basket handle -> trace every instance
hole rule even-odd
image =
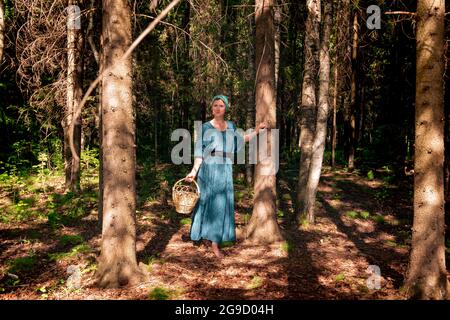
[[[172,189],[173,191],[175,187],[178,183],[179,183],[184,180],[186,180],[186,178],[182,178],[178,180],[174,185]],[[196,181],[195,180],[194,178],[192,181],[192,183],[193,181],[196,186],[198,194],[200,194],[200,190],[198,185]]]

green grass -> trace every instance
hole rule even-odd
[[[345,212],[345,214],[348,218],[355,219],[359,216],[359,213],[355,211],[349,211]]]
[[[379,215],[374,215],[376,216],[372,216],[372,220],[376,222],[381,224],[385,223],[385,218],[383,216]]]
[[[342,273],[338,274],[335,278],[336,283],[337,282],[344,281],[345,279],[345,275]]]
[[[360,211],[352,210],[350,211],[346,211],[344,215],[351,219],[363,219],[365,220],[371,217],[371,214],[367,211]]]
[[[281,244],[281,249],[285,252],[289,254],[292,253],[295,247],[294,245],[286,241]]]
[[[48,212],[47,219],[48,223],[52,229],[56,229],[62,226],[69,226],[79,222],[82,217],[88,212],[88,208],[93,208],[97,207],[97,203],[98,197],[95,191],[87,190],[78,195],[72,192],[68,192],[63,194],[54,193],[50,195],[48,200],[46,203],[46,207]]]
[[[163,265],[166,261],[165,260],[154,255],[152,255],[143,260],[145,261],[146,259],[147,263],[147,270],[150,272],[152,272],[153,268],[154,265],[157,264]]]
[[[44,218],[45,216],[44,212],[39,210],[33,209],[37,202],[36,196],[22,198],[18,196],[12,200],[16,201],[1,210],[0,221],[4,223],[16,222],[20,222],[30,220],[34,220]]]
[[[304,218],[300,218],[300,223],[299,223],[301,227],[307,228],[309,226],[309,222],[308,219]]]
[[[83,243],[73,247],[70,251],[64,252],[52,253],[48,254],[49,259],[53,261],[58,261],[70,259],[78,255],[79,254],[88,253],[92,251],[92,250],[88,244],[84,243]]]
[[[222,248],[230,247],[234,245],[234,242],[230,241],[226,241],[220,244],[221,249]]]
[[[246,289],[251,290],[256,289],[262,286],[263,284],[264,283],[262,278],[258,276],[253,276],[250,282],[246,287]]]
[[[28,272],[32,270],[36,265],[38,261],[37,257],[33,254],[29,255],[30,256],[15,259],[9,262],[9,266],[8,272],[15,274],[15,273],[24,272]]]
[[[183,225],[191,225],[192,221],[192,219],[190,218],[184,218],[180,220],[180,224]]]
[[[292,199],[292,198],[290,194],[286,193],[282,195],[282,200],[287,201],[293,200]]]
[[[367,211],[361,211],[359,214],[362,219],[368,219],[370,217],[370,213]]]
[[[333,195],[332,200],[342,200],[342,196],[341,195],[336,193],[336,194]]]
[[[277,212],[277,218],[283,218],[285,214],[284,213],[282,210],[278,209]]]
[[[390,192],[388,188],[384,187],[380,190],[375,191],[375,198],[378,200],[384,200],[390,197]]]
[[[172,291],[163,287],[157,287],[150,290],[148,297],[151,300],[166,300],[170,299],[173,293],[172,292]]]
[[[240,191],[236,191],[235,193],[236,201],[241,201],[245,196],[244,192]]]
[[[59,238],[59,242],[64,246],[69,244],[73,245],[77,245],[83,243],[84,240],[82,236],[78,235],[63,235]]]

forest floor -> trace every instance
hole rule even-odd
[[[280,169],[278,181],[278,220],[285,242],[273,245],[253,245],[245,241],[245,228],[251,213],[251,191],[238,179],[235,185],[236,215],[238,242],[224,246],[225,257],[220,261],[213,255],[207,243],[194,243],[189,240],[190,216],[176,213],[171,204],[169,183],[155,184],[153,179],[164,177],[163,172],[170,172],[170,168],[162,165],[150,175],[140,175],[137,220],[137,254],[140,265],[148,270],[150,276],[147,282],[135,286],[118,289],[99,289],[95,286],[94,277],[100,245],[100,235],[97,218],[97,194],[95,174],[83,179],[83,192],[79,194],[63,193],[62,176],[16,181],[15,187],[3,187],[0,191],[0,299],[326,299],[404,299],[402,285],[406,272],[411,238],[412,208],[411,180],[395,185],[392,176],[381,170],[366,176],[356,172],[350,173],[343,169],[324,168],[318,193],[316,224],[296,227],[293,203],[297,173],[293,170]],[[368,279],[375,279],[369,272],[369,264],[380,269],[380,288],[368,288]],[[173,175],[168,182],[176,181]]]

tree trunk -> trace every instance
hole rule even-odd
[[[250,43],[249,47],[248,60],[248,81],[253,85],[249,85],[247,91],[247,97],[246,120],[246,128],[253,128],[255,124],[254,122],[255,116],[255,99],[253,82],[255,77],[255,51],[254,44]],[[254,165],[249,163],[250,155],[248,148],[247,150],[246,173],[246,180],[247,186],[252,186],[254,179]],[[251,36],[255,38],[254,29],[254,21],[252,17],[250,17],[251,21],[250,23],[251,29]]]
[[[135,284],[143,279],[143,274],[138,267],[136,256],[136,223],[135,219],[136,205],[136,180],[135,117],[132,100],[132,70],[131,57],[120,59],[131,44],[131,15],[128,0],[103,0],[103,28],[102,32],[103,44],[104,68],[111,70],[105,74],[102,80],[102,113],[103,136],[102,140],[103,154],[103,223],[101,252],[97,274],[97,284],[101,287],[116,287],[129,284]]]
[[[414,177],[414,217],[412,233],[412,247],[406,285],[408,296],[414,299],[447,299],[447,282],[446,275],[444,234],[445,230],[444,215],[443,169],[444,153],[444,109],[443,86],[444,63],[443,59],[444,39],[444,0],[419,0],[417,6],[416,55],[416,111]]]
[[[99,99],[98,103],[99,123],[99,178],[99,193],[98,216],[98,226],[99,230],[103,230],[103,203],[104,185],[103,180],[104,175],[103,164],[104,160],[103,145],[103,94],[102,81],[100,81],[98,87],[98,93]],[[103,72],[105,64],[104,51],[104,47],[103,34],[100,34],[100,42],[99,62],[99,75]]]
[[[258,66],[256,74],[256,125],[263,121],[267,121],[270,129],[276,128],[276,97],[274,85],[275,77],[274,54],[274,0],[256,0],[256,61],[255,65]],[[273,161],[271,134],[267,133],[267,151],[271,153],[271,157],[266,159],[262,159],[258,157],[255,173],[254,194],[254,202],[253,213],[247,228],[247,237],[251,242],[260,243],[271,243],[283,240],[281,234],[277,221],[276,196],[276,178],[275,165]]]
[[[3,60],[4,46],[4,44],[5,24],[5,20],[4,1],[2,0],[0,0],[0,66]]]
[[[355,115],[357,102],[357,94],[358,90],[357,86],[358,66],[358,52],[359,30],[358,13],[355,9],[353,20],[353,29],[352,52],[352,56],[351,90],[350,104],[349,115],[349,130],[348,159],[348,168],[352,171],[354,168],[354,164],[356,144],[356,119]]]
[[[337,108],[338,86],[338,58],[337,51],[335,55],[334,74],[334,82],[333,103],[333,112],[332,127],[331,146],[332,144],[331,165],[333,167],[335,167],[335,163],[337,139]]]
[[[360,108],[359,117],[359,122],[358,126],[356,143],[359,148],[363,148],[364,141],[365,121],[366,110],[365,109],[365,89],[366,83],[364,77],[361,81],[361,85],[359,99],[359,110]]]
[[[316,92],[317,82],[316,78],[318,65],[318,47],[317,43],[320,38],[320,0],[307,0],[308,16],[306,22],[306,30],[304,50],[304,75],[303,79],[300,115],[300,148],[301,152],[297,198],[298,206],[298,220],[302,219],[301,215],[303,212],[306,191],[306,187],[311,157],[311,150],[314,137],[316,116]]]
[[[68,24],[67,33],[67,49],[68,53],[67,78],[66,118],[64,131],[65,153],[65,187],[74,193],[80,190],[80,166],[81,144],[81,113],[75,120],[73,117],[76,107],[80,102],[82,98],[82,60],[83,36],[81,31],[77,26],[75,21],[81,18],[75,10],[70,9],[68,18],[73,22]],[[70,125],[73,120],[74,122],[73,143],[78,156],[78,160],[72,157],[70,146]],[[68,5],[79,5],[77,0],[70,0]]]
[[[342,25],[340,28],[336,28],[335,33],[336,45],[334,49],[334,58],[333,73],[334,77],[333,82],[334,87],[333,90],[333,115],[332,122],[331,145],[331,166],[334,168],[336,164],[336,158],[337,136],[337,110],[338,98],[341,87],[339,76],[341,75],[339,71],[342,63],[344,59],[342,56],[342,50],[343,38]],[[335,24],[339,25],[343,22],[341,21],[343,6],[345,7],[345,2],[344,4],[339,0],[336,5],[335,12]]]
[[[94,42],[93,35],[94,37],[94,31],[93,33],[94,27],[94,17],[97,6],[96,4],[96,0],[91,0],[90,4],[90,8],[91,12],[89,15],[89,21],[88,26],[86,32],[86,36],[94,56],[94,58],[98,65],[100,64],[100,55]]]
[[[340,79],[342,79],[338,84],[338,92],[345,92],[350,91],[351,69],[352,45],[350,29],[352,28],[350,25],[351,14],[350,5],[350,0],[344,0],[338,2],[337,21],[336,25],[341,26],[338,29],[336,49],[338,54]],[[350,121],[350,99],[348,94],[340,94],[340,105],[342,106],[343,122],[342,135],[338,131],[338,136],[342,142],[344,151],[344,156],[345,160],[348,160],[349,154],[349,147],[351,138]]]
[[[281,37],[280,33],[281,21],[282,7],[277,6],[275,7],[274,8],[274,47],[275,69],[275,83],[274,85],[275,89],[275,93],[277,96],[278,82],[279,75],[280,57],[280,47]],[[275,0],[274,5],[277,1]]]
[[[312,149],[311,160],[306,189],[304,211],[301,215],[306,217],[309,223],[315,223],[314,209],[317,190],[320,178],[325,146],[325,142],[327,134],[327,126],[329,111],[329,92],[330,70],[329,45],[332,23],[332,0],[325,0],[324,9],[323,36],[321,40],[320,51],[319,93],[319,105],[317,115],[317,120]]]
[[[255,109],[255,99],[252,88],[248,88],[247,99],[246,122],[246,128],[250,128],[254,127]],[[254,165],[250,163],[249,158],[250,160],[250,152],[248,147],[247,152],[247,160],[245,165],[246,169],[246,182],[247,186],[252,186],[252,185],[254,178]]]

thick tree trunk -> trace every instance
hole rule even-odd
[[[70,9],[68,18],[74,22],[68,24],[67,35],[67,49],[68,53],[67,78],[66,118],[64,131],[65,153],[65,187],[71,191],[76,192],[80,190],[80,166],[81,144],[81,113],[75,120],[73,117],[76,107],[80,102],[82,98],[82,74],[83,70],[82,61],[83,36],[81,30],[77,28],[75,21],[81,19],[75,10]],[[73,143],[78,156],[78,160],[72,157],[70,146],[70,126],[72,121],[74,122]],[[68,5],[77,5],[80,3],[76,0],[70,0]]]
[[[256,125],[263,121],[267,121],[270,129],[276,128],[276,97],[274,85],[275,77],[274,54],[274,21],[273,10],[274,0],[256,0],[256,61],[255,65],[258,66],[256,77]],[[283,240],[281,234],[277,221],[276,196],[276,179],[275,164],[273,160],[271,135],[269,130],[267,137],[267,150],[272,156],[266,159],[258,159],[255,172],[254,195],[254,202],[253,213],[247,228],[247,237],[249,241],[259,243],[271,243]]]
[[[128,0],[103,0],[103,28],[102,32],[103,44],[104,67],[111,70],[105,74],[102,81],[102,118],[103,178],[103,223],[101,252],[97,274],[97,282],[100,287],[115,287],[140,282],[143,278],[143,274],[137,265],[136,252],[136,223],[135,219],[136,203],[136,186],[135,175],[136,169],[135,118],[132,100],[132,70],[131,57],[120,59],[131,44],[131,15]]]
[[[0,0],[0,66],[3,60],[4,46],[4,44],[5,24],[5,20],[4,1],[2,0]]]
[[[320,0],[307,0],[308,14],[306,22],[306,31],[304,49],[304,74],[303,78],[300,114],[300,150],[301,150],[297,198],[298,206],[298,220],[302,219],[301,215],[303,212],[309,168],[310,164],[312,144],[314,137],[317,105],[316,96],[317,79],[316,78],[318,66],[318,44],[320,37],[320,10],[321,12]]]
[[[417,5],[416,56],[416,111],[414,177],[414,217],[412,233],[412,247],[406,285],[408,296],[415,299],[445,299],[447,295],[447,282],[446,275],[444,234],[445,230],[444,215],[443,169],[444,153],[444,109],[443,86],[444,63],[443,59],[444,39],[444,0],[419,0]]]
[[[98,95],[99,99],[98,103],[99,123],[99,160],[99,199],[98,208],[98,226],[99,230],[103,230],[103,200],[104,188],[103,179],[104,175],[103,164],[104,160],[103,143],[103,94],[102,81],[100,81],[98,87]],[[99,62],[99,75],[103,72],[105,64],[104,51],[104,47],[103,34],[100,34],[100,42]]]
[[[329,45],[332,23],[332,0],[325,0],[324,9],[323,36],[321,40],[320,51],[319,91],[319,105],[317,115],[317,120],[312,149],[311,160],[306,189],[304,211],[301,215],[306,217],[309,223],[315,223],[314,210],[317,190],[320,178],[325,146],[325,142],[327,134],[327,124],[329,112],[329,93],[330,71]]]

